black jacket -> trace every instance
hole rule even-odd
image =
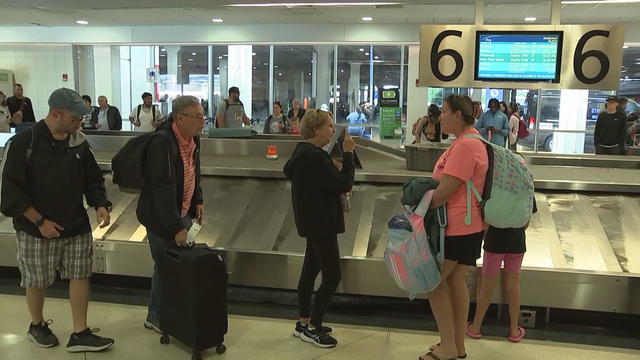
[[[91,232],[90,224],[83,201],[83,195],[89,206],[111,208],[111,203],[107,200],[103,176],[91,149],[82,132],[78,132],[64,141],[55,141],[45,121],[40,121],[35,126],[12,137],[6,144],[2,164],[1,212],[8,217],[12,217],[15,229],[37,237],[42,237],[38,229],[32,222],[22,215],[26,209],[32,206],[46,219],[56,222],[64,228],[60,235],[63,238]],[[27,150],[31,145],[31,155],[27,161]]]
[[[172,122],[166,121],[155,130],[168,132],[167,136],[155,136],[148,145],[144,168],[145,178],[145,185],[140,194],[137,209],[138,220],[152,233],[169,241],[173,242],[176,233],[187,227],[181,221],[181,212],[184,188],[184,168],[178,145],[178,140],[171,127]],[[194,137],[196,148],[194,154],[196,179],[189,215],[195,217],[196,205],[203,204],[202,192],[200,184],[200,142],[199,137]]]
[[[301,121],[306,111],[304,109],[300,108],[299,107],[298,114],[298,121]],[[293,108],[289,110],[287,114],[287,117],[290,121],[293,117]]]
[[[122,118],[118,108],[113,106],[109,105],[106,116],[107,118],[109,129],[99,129],[102,130],[121,130],[122,126]],[[100,111],[100,107],[95,107],[90,121],[95,128],[98,123],[98,116]]]
[[[594,133],[594,143],[596,147],[600,145],[611,146],[619,145],[623,150],[625,146],[627,134],[626,117],[624,113],[618,112],[614,114],[610,114],[605,111],[599,114]]]
[[[300,142],[284,168],[285,176],[292,181],[292,198],[295,221],[299,235],[303,237],[338,234],[345,232],[345,225],[342,207],[339,196],[352,190],[355,171],[354,166],[353,153],[343,153],[343,171],[338,171],[329,155],[323,150],[308,142]]]
[[[22,109],[23,117],[22,122],[36,122],[35,117],[34,111],[32,105],[32,101],[27,97],[23,97],[21,100],[14,96],[10,96],[12,97],[7,98],[6,102],[10,112],[12,115],[16,112]]]

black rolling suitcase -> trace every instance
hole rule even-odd
[[[227,279],[226,267],[223,258],[218,254],[204,245],[197,245],[190,248],[169,247],[159,263],[160,299],[160,328],[162,332],[161,343],[168,344],[170,336],[191,347],[193,352],[192,359],[197,360],[201,359],[201,351],[215,346],[218,354],[224,353],[226,348],[223,344],[228,327],[226,295]]]

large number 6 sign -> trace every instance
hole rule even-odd
[[[574,59],[573,64],[575,76],[582,82],[586,84],[594,84],[603,80],[608,74],[610,67],[610,61],[606,54],[601,51],[593,50],[583,53],[583,51],[587,41],[594,37],[599,36],[609,38],[610,31],[600,30],[592,30],[583,35],[578,42],[574,54]],[[600,63],[600,72],[594,77],[587,77],[583,71],[583,64],[589,57],[595,57]]]
[[[437,35],[433,42],[430,59],[431,69],[434,76],[439,80],[445,82],[453,81],[459,77],[462,72],[464,63],[461,54],[453,49],[449,49],[438,51],[440,45],[445,38],[450,36],[454,36],[462,38],[462,32],[455,30],[446,30]],[[446,56],[451,56],[455,62],[455,70],[449,75],[443,75],[439,68],[439,61]]]

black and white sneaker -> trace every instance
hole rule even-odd
[[[66,347],[69,352],[95,352],[102,351],[113,345],[115,342],[112,338],[101,337],[93,334],[100,331],[99,329],[90,329],[88,328],[79,333],[72,333]]]
[[[318,331],[318,329],[311,329],[307,326],[301,334],[300,338],[305,342],[311,343],[319,347],[326,348],[331,348],[337,346],[337,340],[321,331]]]
[[[309,326],[299,321],[297,321],[294,329],[292,333],[295,337],[299,338],[304,330]],[[332,331],[332,328],[324,326],[322,326],[322,332],[323,332],[328,335],[331,335]]]
[[[144,327],[147,329],[154,330],[156,333],[161,334],[162,334],[162,332],[159,327],[159,323],[157,321],[153,321],[148,319],[144,321]]]
[[[28,340],[40,347],[46,348],[55,346],[59,344],[59,340],[53,333],[51,329],[49,329],[49,325],[53,323],[53,320],[50,319],[45,322],[35,325],[30,323],[29,329],[27,335]]]

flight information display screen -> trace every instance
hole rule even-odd
[[[476,38],[475,79],[481,81],[517,81],[540,82],[559,82],[562,50],[562,32],[549,32],[477,31]]]

